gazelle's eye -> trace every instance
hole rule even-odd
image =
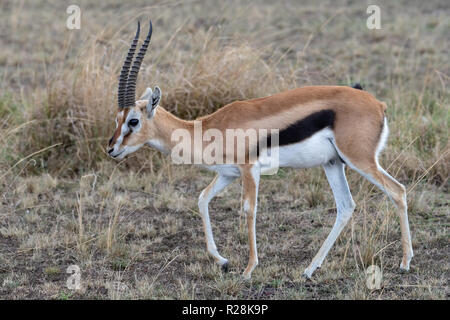
[[[132,127],[136,126],[139,122],[139,120],[137,119],[130,119],[128,122],[128,126],[131,127]]]

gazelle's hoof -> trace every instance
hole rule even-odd
[[[409,272],[410,268],[409,264],[405,266],[402,262],[400,265],[400,271],[403,272]]]
[[[312,267],[310,266],[306,269],[305,270],[302,276],[303,277],[309,279],[311,279],[313,274],[316,270],[320,269],[320,266],[314,267],[314,266]]]
[[[302,279],[303,278],[307,280],[311,280],[312,274],[312,272],[309,272],[307,268],[302,275]]]
[[[245,271],[242,275],[242,279],[246,281],[250,281],[251,279],[251,274],[246,274]]]
[[[412,253],[411,256],[407,259],[406,260],[407,262],[405,263],[404,259],[400,265],[400,268],[401,270],[406,272],[410,270],[410,262],[412,258]]]
[[[221,265],[221,267],[222,271],[226,273],[227,272],[229,271],[229,263],[227,260],[225,263]]]

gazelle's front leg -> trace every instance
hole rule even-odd
[[[211,200],[215,196],[220,192],[233,181],[234,181],[236,177],[230,176],[217,175],[214,179],[201,193],[199,197],[198,204],[202,219],[204,228],[205,239],[206,239],[207,250],[222,267],[227,268],[228,260],[224,258],[218,253],[216,245],[214,241],[213,236],[209,215],[208,205]]]
[[[241,169],[241,173],[243,184],[243,199],[244,203],[243,208],[246,216],[248,232],[249,250],[249,259],[247,267],[243,274],[244,279],[250,279],[252,272],[258,263],[256,239],[256,229],[255,231],[258,190],[260,175],[260,167],[258,163],[257,164],[242,166]]]

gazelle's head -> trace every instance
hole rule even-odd
[[[136,34],[122,68],[119,79],[118,92],[118,111],[116,117],[116,128],[114,133],[109,141],[108,150],[108,154],[112,157],[118,159],[122,159],[127,155],[137,150],[150,140],[154,134],[154,125],[152,120],[161,97],[161,91],[158,86],[153,90],[148,87],[138,102],[135,99],[135,93],[137,76],[151,38],[152,32],[152,25],[150,20],[150,26],[148,34],[135,59],[132,66],[131,65],[139,37],[140,29],[139,21]]]

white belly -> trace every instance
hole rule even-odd
[[[316,133],[312,136],[298,143],[282,146],[279,148],[278,165],[275,157],[266,157],[264,153],[259,159],[261,166],[261,170],[264,174],[265,171],[272,170],[277,167],[308,168],[324,165],[325,164],[338,156],[336,151],[329,139],[334,137],[332,130],[327,128]]]
[[[261,174],[274,174],[279,167],[304,168],[309,168],[323,165],[339,156],[329,139],[334,137],[332,129],[326,128],[306,139],[298,143],[283,146],[279,147],[278,155],[271,156],[271,151],[267,152],[262,152],[258,160],[261,166]],[[229,176],[240,176],[239,167],[235,164],[221,164],[217,165],[201,165],[210,170],[216,171],[217,173]]]

